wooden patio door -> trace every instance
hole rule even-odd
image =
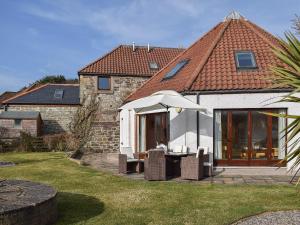
[[[222,138],[223,145],[222,150],[226,149],[224,156],[221,160],[215,160],[217,165],[240,166],[275,166],[275,164],[279,162],[278,157],[278,140],[273,138],[277,136],[274,132],[278,131],[277,119],[261,113],[257,110],[226,110],[227,118],[225,121],[226,125],[226,134]]]

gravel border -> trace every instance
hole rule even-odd
[[[290,211],[285,211],[267,212],[253,216],[248,217],[240,220],[232,224],[233,225],[299,225],[300,223],[300,210],[292,210]]]

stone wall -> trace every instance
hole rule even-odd
[[[14,120],[12,119],[0,119],[0,127],[6,128],[5,129],[4,138],[15,138],[20,137],[20,132],[22,131],[30,133],[33,136],[38,136],[39,134],[39,130],[38,125],[39,125],[37,120],[27,120],[23,119],[21,123],[21,127],[19,128],[15,128],[14,125]]]
[[[68,126],[73,116],[76,111],[78,106],[55,106],[47,105],[43,106],[39,105],[11,105],[8,107],[8,111],[36,111],[40,112],[43,124],[42,127],[42,133],[45,134],[54,134],[64,132],[68,130]]]
[[[80,75],[80,96],[82,100],[84,96],[89,96],[93,94],[97,94],[97,97],[100,102],[100,107],[96,117],[93,130],[94,134],[91,141],[89,142],[87,147],[90,147],[93,151],[100,152],[118,152],[119,150],[120,137],[119,118],[118,109],[123,103],[126,97],[142,85],[150,77],[116,76],[111,76],[111,90],[104,91],[102,90],[98,90],[97,84],[98,82],[98,77],[89,75]]]

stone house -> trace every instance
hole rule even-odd
[[[114,49],[110,52],[81,69],[78,73],[80,84],[80,97],[96,94],[101,104],[94,125],[94,134],[91,140],[87,146],[97,152],[118,152],[120,143],[120,124],[118,110],[127,96],[140,87],[153,75],[164,67],[168,63],[184,50],[180,48],[170,48],[143,46],[137,46],[133,45],[121,45]]]
[[[94,123],[92,140],[88,143],[87,147],[94,151],[101,152],[117,152],[119,148],[120,139],[118,110],[127,96],[138,88],[153,75],[176,57],[176,56],[184,50],[180,48],[170,48],[128,45],[120,45],[108,53],[84,67],[78,72],[79,84],[54,84],[34,85],[4,100],[2,104],[6,111],[32,111],[39,112],[43,121],[43,126],[42,130],[43,134],[54,134],[64,132],[68,130],[68,126],[74,113],[80,105],[80,101],[86,96],[96,95],[101,103],[96,119]]]
[[[39,112],[11,111],[7,111],[0,113],[0,126],[3,131],[4,131],[1,137],[2,138],[15,138],[20,136],[21,131],[27,132],[28,133],[35,137],[40,136],[42,133],[42,120]]]
[[[2,102],[5,106],[5,110],[9,112],[16,111],[29,112],[39,112],[42,120],[43,120],[42,133],[45,134],[54,134],[64,132],[68,129],[68,125],[70,122],[74,113],[80,105],[79,94],[79,86],[76,84],[44,84],[22,92]]]

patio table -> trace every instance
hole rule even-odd
[[[167,152],[165,155],[167,162],[167,176],[170,177],[180,177],[181,175],[181,158],[192,154],[187,153],[183,153]]]

